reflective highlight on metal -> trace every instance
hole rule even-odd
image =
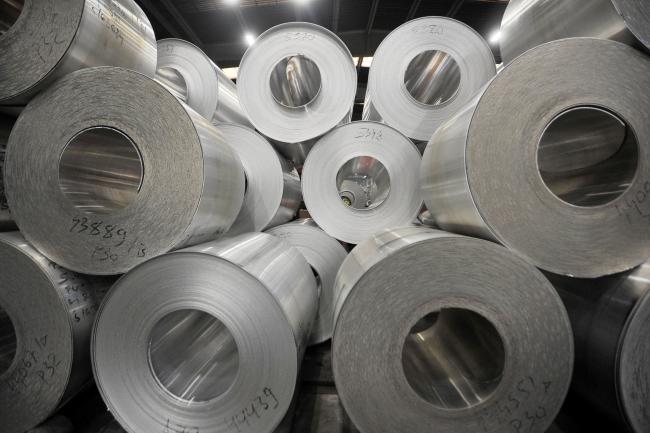
[[[332,32],[315,24],[300,22],[280,24],[264,32],[246,52],[241,61],[238,76],[238,89],[242,107],[257,130],[271,140],[284,143],[289,147],[314,140],[346,120],[350,119],[357,87],[357,71],[352,57],[346,45]],[[288,158],[290,152],[283,152]],[[302,161],[294,160],[297,165]]]
[[[275,236],[251,233],[220,241],[207,243],[155,258],[139,266],[118,281],[101,307],[94,331],[92,352],[95,380],[109,409],[127,431],[161,431],[166,428],[198,430],[203,433],[230,432],[244,429],[256,433],[270,433],[278,426],[290,405],[296,384],[298,369],[317,309],[318,296],[315,280],[310,267],[300,252]]]
[[[342,264],[335,283],[335,325],[332,354],[335,382],[344,407],[357,428],[364,433],[392,433],[398,431],[422,433],[434,431],[466,433],[480,432],[501,433],[518,425],[534,433],[544,433],[558,412],[568,390],[573,366],[573,343],[568,315],[559,297],[543,274],[518,256],[494,243],[425,228],[413,226],[381,231],[355,247]],[[538,413],[532,422],[525,413]]]
[[[461,73],[457,62],[448,54],[443,51],[434,50],[430,50],[417,55],[409,64],[404,76],[404,83],[407,90],[414,99],[422,104],[435,106],[445,104],[456,96],[459,90],[461,79]]]
[[[112,128],[97,127],[84,130],[71,139],[63,150],[59,163],[59,180],[61,191],[77,210],[91,214],[106,214],[122,209],[133,202],[141,186],[143,177],[142,159],[138,150],[128,136]]]
[[[389,34],[382,42],[374,55],[370,71],[362,119],[386,123],[412,139],[427,142],[439,126],[472,98],[496,73],[495,60],[489,45],[478,33],[463,23],[446,17],[423,17],[405,23]]]
[[[23,106],[34,96],[68,73],[85,68],[97,66],[119,66],[134,70],[153,77],[156,63],[156,40],[151,24],[134,0],[74,0],[63,2],[56,0],[11,0],[9,4],[22,5],[24,13],[20,14],[11,28],[0,36],[0,106]],[[8,0],[4,0],[0,12],[4,17]]]
[[[319,308],[311,334],[309,343],[313,345],[323,343],[332,337],[333,325],[334,282],[340,266],[347,255],[347,252],[340,242],[328,235],[311,219],[302,219],[267,230],[266,232],[282,239],[299,250],[311,267],[317,279],[319,286]]]
[[[125,272],[142,262],[171,250],[215,239],[227,231],[234,222],[243,202],[245,183],[244,172],[240,161],[219,130],[193,110],[180,102],[160,84],[144,75],[121,68],[99,67],[75,72],[58,81],[24,110],[14,127],[7,149],[5,168],[8,202],[17,223],[26,238],[46,256],[70,269],[88,274],[112,275]],[[28,166],[40,175],[24,179],[24,168]]]
[[[630,186],[635,176],[639,157],[638,143],[634,134],[620,118],[605,110],[592,107],[576,107],[561,113],[548,125],[541,138],[538,150],[538,164],[543,181],[550,190],[561,199],[576,206],[599,206],[610,202],[621,196]]]
[[[541,44],[555,40],[574,37],[590,37],[615,40],[650,52],[650,2],[634,0],[591,0],[587,2],[580,0],[511,0],[506,9],[501,25],[501,51],[504,64],[508,63],[524,52]]]
[[[272,95],[278,104],[288,108],[303,108],[313,101],[317,97],[321,87],[321,79],[320,72],[317,65],[307,57],[302,55],[296,55],[281,60],[271,72],[270,83]]]
[[[246,176],[246,191],[243,204],[236,221],[228,232],[229,236],[250,232],[258,232],[287,222],[293,219],[302,201],[299,175],[293,164],[279,155],[264,137],[247,127],[233,124],[223,124],[218,127],[224,138],[241,160]]]
[[[321,139],[309,154],[302,171],[302,186],[304,202],[315,222],[329,235],[344,242],[356,244],[384,228],[408,225],[415,220],[422,206],[422,199],[418,188],[419,182],[418,171],[421,161],[420,153],[409,139],[391,127],[377,122],[361,121],[338,127]]]
[[[16,230],[16,226],[12,218],[7,202],[4,185],[4,166],[6,147],[15,119],[7,115],[0,114],[0,231],[9,231]]]
[[[85,386],[91,377],[89,353],[91,330],[97,305],[110,282],[86,277],[67,270],[51,262],[30,246],[18,232],[0,233],[0,258],[4,271],[0,276],[0,376],[3,384],[0,388],[0,424],[5,433],[23,433],[43,422]]]
[[[646,262],[632,271],[594,280],[572,279],[549,275],[567,307],[576,341],[576,365],[571,390],[592,407],[595,414],[603,415],[618,423],[621,431],[628,430],[635,433],[647,432],[650,428],[650,414],[647,403],[650,398],[650,337],[647,331],[650,324],[650,264]]]
[[[14,25],[21,13],[24,7],[24,0],[2,0],[0,3],[0,36],[6,32]]]
[[[439,408],[452,410],[469,408],[480,404],[490,398],[501,381],[505,364],[505,353],[503,343],[495,327],[480,315],[469,310],[458,308],[447,308],[427,315],[420,319],[409,332],[402,349],[402,362],[406,379],[415,392],[426,401]]]
[[[637,148],[636,144],[650,141],[650,126],[644,115],[650,105],[650,95],[644,90],[650,86],[650,60],[642,53],[618,42],[588,38],[575,38],[552,42],[532,49],[507,66],[466,106],[450,119],[434,134],[423,156],[421,180],[423,198],[437,225],[442,229],[498,241],[525,257],[536,266],[553,273],[591,278],[623,271],[637,266],[650,256],[650,222],[646,216],[650,213],[650,154]]]
[[[187,41],[176,39],[163,39],[158,42],[158,57],[156,75],[156,80],[162,84],[180,100],[188,105],[214,124],[233,123],[248,126],[252,126],[246,115],[242,110],[237,92],[237,87],[225,74],[201,49]]]

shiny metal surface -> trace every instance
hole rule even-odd
[[[253,127],[240,106],[236,86],[210,58],[198,47],[186,41],[178,39],[163,39],[158,42],[158,55],[156,75],[156,80],[162,84],[175,96],[214,124],[233,123]]]
[[[342,264],[335,283],[336,301],[332,356],[336,386],[344,406],[357,428],[364,433],[407,431],[417,433],[430,432],[433,425],[437,431],[465,433],[480,431],[494,433],[508,431],[514,424],[534,433],[544,433],[557,413],[568,390],[573,364],[573,344],[570,325],[565,308],[551,285],[538,270],[505,248],[493,243],[421,227],[412,226],[382,231],[356,246]],[[540,414],[534,421],[526,419],[525,412]],[[507,415],[500,412],[508,407]]]
[[[333,329],[334,283],[339,268],[348,253],[339,241],[327,235],[312,219],[302,219],[267,230],[266,232],[282,239],[299,250],[308,262],[317,278],[317,282],[319,290],[319,309],[314,323],[309,341],[310,344],[319,344],[331,338]]]
[[[348,243],[356,244],[380,230],[387,228],[407,225],[414,221],[421,209],[422,201],[418,189],[418,170],[421,160],[420,153],[410,140],[393,128],[377,122],[361,121],[338,127],[322,138],[309,154],[302,173],[303,199],[314,221],[331,236]]]
[[[403,24],[388,35],[382,42],[374,55],[369,77],[362,119],[386,123],[412,139],[420,141],[428,141],[439,126],[470,100],[481,87],[496,74],[494,57],[488,44],[477,32],[463,23],[447,17],[422,17]]]
[[[650,49],[650,4],[644,1],[630,0],[510,0],[501,23],[501,52],[505,65],[529,49],[550,41],[573,37],[592,37],[615,40],[640,48]]]
[[[0,231],[7,231],[16,230],[16,226],[13,220],[8,206],[4,188],[4,166],[6,147],[11,130],[15,121],[13,117],[6,115],[0,114]]]
[[[356,92],[357,76],[356,68],[349,50],[337,35],[318,25],[302,22],[293,22],[278,25],[266,31],[248,48],[241,61],[238,76],[238,92],[241,103],[251,122],[260,133],[274,141],[291,144],[308,142],[320,137],[350,117]],[[297,166],[302,162],[291,158]],[[290,159],[292,152],[284,153]]]
[[[152,259],[121,278],[102,305],[95,328],[92,353],[96,382],[109,409],[124,428],[130,431],[160,431],[167,427],[195,429],[207,433],[236,431],[245,427],[248,431],[270,433],[281,421],[290,405],[296,384],[298,369],[317,309],[318,294],[312,270],[299,251],[278,238],[268,234],[254,233],[200,245]],[[114,332],[117,328],[128,332]]]
[[[24,0],[2,0],[0,3],[0,35],[1,35],[11,28],[15,23],[20,15],[23,9],[24,5]]]
[[[108,65],[129,68],[150,76],[154,76],[156,60],[156,43],[153,30],[145,14],[133,0],[75,0],[63,3],[57,0],[24,0],[23,12],[9,30],[0,36],[0,50],[3,54],[0,58],[0,105],[10,106],[25,105],[34,95],[48,87],[56,80],[71,72],[88,67]]]
[[[26,108],[15,125],[7,150],[5,173],[9,206],[21,230],[29,241],[51,259],[71,269],[89,274],[113,275],[125,272],[143,261],[175,249],[215,239],[227,231],[234,222],[243,202],[245,184],[244,173],[240,160],[227,143],[222,133],[207,120],[172,96],[164,87],[144,75],[121,68],[101,67],[75,72],[60,80]],[[39,176],[23,178],[25,166],[31,167]]]
[[[225,140],[241,159],[246,177],[246,190],[244,198],[244,202],[235,222],[228,232],[229,236],[250,232],[258,232],[287,222],[293,219],[302,201],[299,175],[293,164],[278,154],[267,140],[253,130],[244,126],[232,124],[223,124],[218,126]]]
[[[564,278],[553,275],[548,275],[564,301],[570,316],[576,343],[576,367],[571,390],[590,404],[595,413],[606,416],[617,422],[622,431],[627,430],[637,433],[646,432],[650,427],[650,415],[647,404],[650,394],[650,340],[647,331],[650,320],[650,264],[646,263],[632,271],[594,280]]]
[[[435,106],[445,104],[455,97],[459,90],[461,79],[461,72],[457,62],[448,54],[443,51],[431,50],[422,53],[411,60],[404,76],[404,83],[407,90],[415,100],[423,104]]]
[[[437,225],[442,229],[498,241],[527,258],[538,267],[554,273],[589,278],[620,272],[639,265],[650,255],[650,233],[646,216],[650,210],[650,156],[636,146],[650,137],[650,129],[644,114],[650,105],[650,98],[644,89],[650,86],[650,60],[642,53],[618,42],[588,38],[576,38],[548,43],[529,51],[507,66],[462,109],[451,118],[434,134],[423,156],[421,180],[423,198]]]
[[[80,390],[91,378],[89,351],[90,334],[97,306],[110,281],[90,278],[69,271],[51,262],[30,246],[18,232],[0,233],[0,257],[5,271],[0,277],[0,380],[3,385],[0,389],[0,422],[4,433],[22,433],[40,424]]]

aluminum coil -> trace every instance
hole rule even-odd
[[[0,106],[11,106],[24,105],[37,93],[68,73],[84,68],[96,66],[118,66],[132,69],[153,77],[156,65],[156,42],[154,32],[148,19],[134,0],[26,0],[11,2],[15,9],[7,6],[13,25],[0,36]]]
[[[317,309],[316,281],[309,266],[298,250],[270,234],[252,233],[194,247],[152,259],[120,278],[99,311],[93,338],[93,365],[96,382],[109,409],[129,433],[169,431],[207,432],[272,432],[285,415],[293,396],[299,365]]]
[[[331,236],[348,243],[356,244],[382,229],[410,224],[418,215],[422,202],[419,190],[418,170],[421,160],[420,153],[410,140],[390,126],[375,122],[360,121],[348,124],[337,128],[322,138],[310,153],[303,168],[302,177],[303,199],[314,221]]]
[[[573,37],[592,37],[616,40],[650,52],[650,3],[646,1],[633,0],[510,0],[501,23],[501,52],[504,63],[508,63],[524,52],[538,45],[555,40]]]
[[[529,51],[510,64],[463,109],[447,122],[432,138],[423,157],[421,176],[424,200],[440,228],[498,241],[525,257],[538,267],[554,273],[589,278],[620,272],[639,265],[650,256],[650,154],[643,146],[650,141],[650,93],[650,58],[619,42],[586,38],[577,38],[551,42]]]
[[[258,232],[287,222],[293,219],[302,201],[299,175],[292,163],[279,155],[265,138],[253,130],[243,126],[232,124],[223,124],[218,127],[227,142],[241,159],[246,177],[246,189],[243,205],[237,219],[229,231],[229,236],[248,232]]]
[[[333,368],[336,385],[345,408],[357,428],[364,433],[410,432],[415,433],[500,433],[508,431],[544,433],[558,412],[569,387],[573,362],[573,343],[569,319],[560,299],[549,282],[537,269],[499,245],[479,239],[463,237],[422,227],[408,227],[383,231],[360,244],[348,255],[337,276],[333,346]]]
[[[496,73],[495,59],[487,42],[472,28],[454,19],[442,17],[423,17],[405,23],[389,34],[382,42],[375,53],[370,70],[363,116],[364,120],[383,121],[412,139],[428,141],[441,124],[472,98]]]
[[[650,327],[650,261],[627,273],[594,280],[573,279],[549,276],[558,290],[567,308],[573,327],[576,345],[576,366],[571,389],[591,405],[595,413],[607,416],[618,423],[618,431],[625,431],[627,426],[631,432],[642,433],[650,431],[650,347],[650,336],[647,331]]]
[[[318,313],[312,329],[310,344],[320,344],[330,339],[332,335],[333,323],[334,283],[338,271],[347,254],[345,248],[335,239],[329,236],[310,219],[302,219],[270,229],[268,233],[283,239],[302,253],[316,275],[320,293]]]
[[[0,231],[6,231],[15,230],[16,226],[12,218],[7,202],[4,186],[4,178],[3,174],[4,170],[4,164],[6,147],[15,119],[9,116],[0,114]]]
[[[243,112],[240,105],[236,86],[225,74],[201,49],[186,41],[178,39],[163,39],[158,42],[158,58],[156,74],[156,80],[167,87],[173,94],[215,125],[223,123],[235,123],[248,126],[252,126]]]
[[[350,118],[357,88],[357,72],[351,55],[346,45],[332,32],[315,24],[298,22],[278,25],[263,33],[245,53],[240,64],[238,76],[238,91],[242,107],[257,130],[272,140],[287,143],[302,143],[319,137]]]
[[[139,263],[174,249],[214,239],[229,229],[240,210],[244,194],[244,175],[241,163],[218,130],[205,119],[173,97],[164,87],[144,75],[121,68],[101,67],[76,72],[60,80],[30,103],[16,122],[7,148],[5,174],[8,202],[17,224],[29,242],[50,259],[70,269],[88,274],[116,274],[125,272]]]
[[[0,275],[0,421],[3,433],[23,433],[44,421],[73,396],[91,379],[89,352],[90,335],[99,295],[105,288],[102,281],[89,279],[60,267],[47,259],[30,246],[18,232],[0,233],[0,261],[3,265],[3,271]]]

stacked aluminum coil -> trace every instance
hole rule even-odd
[[[361,433],[426,432],[545,433],[569,393],[632,433],[650,432],[649,272],[650,242],[650,58],[650,5],[632,0],[512,0],[504,16],[502,50],[507,62],[497,75],[490,46],[468,26],[444,17],[423,17],[402,25],[383,40],[372,65],[362,121],[350,122],[358,79],[352,54],[337,35],[311,23],[284,23],[263,33],[242,58],[237,87],[199,48],[178,38],[156,42],[149,20],[133,0],[0,0],[0,112],[1,169],[0,230],[21,230],[0,234],[0,427],[5,433],[69,432],[70,424],[58,417],[43,425],[93,377],[111,414],[128,433],[289,433],[302,359],[307,347],[331,340],[334,376],[343,405]]]

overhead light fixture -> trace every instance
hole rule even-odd
[[[229,5],[235,5],[239,3],[239,0],[224,0],[225,3]]]
[[[500,42],[502,34],[501,35],[501,31],[497,30],[492,33],[489,38],[489,42],[492,44],[497,44]]]
[[[248,46],[250,46],[254,44],[256,38],[255,37],[252,33],[246,33],[244,37],[245,41]]]

